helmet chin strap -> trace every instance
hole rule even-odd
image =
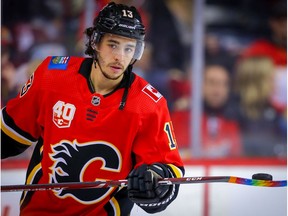
[[[97,66],[98,63],[99,68],[103,74],[103,71],[100,65],[98,58],[98,53],[96,50],[93,56],[94,67],[96,70]]]
[[[95,51],[94,55],[93,53],[93,59],[94,67],[96,70],[97,67],[97,63],[102,74],[104,74],[101,66],[97,56],[97,52]],[[95,88],[93,83],[91,79],[91,75],[90,73],[89,80],[92,86],[93,91],[95,92]]]

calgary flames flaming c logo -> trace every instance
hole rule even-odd
[[[121,170],[122,160],[119,150],[113,145],[109,143],[101,141],[97,142],[79,143],[75,140],[72,142],[64,140],[52,146],[52,152],[49,156],[54,163],[50,168],[51,171],[50,176],[50,183],[74,182],[93,181],[101,179],[102,180],[112,175]],[[86,204],[90,204],[98,202],[108,196],[112,192],[113,188],[97,188],[93,189],[64,189],[54,190],[55,195],[62,199],[67,197],[71,197],[79,202]]]

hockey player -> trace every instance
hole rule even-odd
[[[33,184],[92,181],[105,179],[110,180],[128,179],[128,187],[93,189],[60,189],[31,192],[23,192],[20,203],[20,215],[55,215],[59,216],[76,215],[129,215],[134,203],[149,213],[162,211],[177,197],[179,185],[157,185],[157,179],[168,177],[181,177],[184,173],[183,164],[179,155],[166,101],[160,93],[143,79],[132,72],[133,63],[140,59],[144,49],[144,42],[145,30],[140,16],[135,7],[130,7],[120,4],[110,3],[100,11],[92,26],[85,31],[88,38],[86,52],[91,58],[64,56],[47,57],[40,65],[23,87],[17,97],[8,102],[6,107],[2,108],[2,119],[1,126],[2,144],[1,158],[5,158],[20,154],[30,146],[36,144],[26,175],[26,184]]]

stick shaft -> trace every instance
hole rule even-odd
[[[40,184],[16,185],[1,185],[1,192],[29,191],[53,190],[66,189],[79,189],[96,188],[119,187],[124,187],[128,185],[128,180],[110,180],[106,181],[84,182],[72,182],[62,183]],[[218,183],[216,182],[230,183],[246,185],[254,186],[271,187],[283,187],[287,186],[287,180],[276,181],[264,180],[259,180],[249,179],[231,176],[215,176],[213,177],[193,177],[171,178],[165,178],[158,181],[158,183],[163,185],[182,184],[205,183]]]

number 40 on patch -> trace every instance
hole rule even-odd
[[[64,101],[58,101],[53,107],[53,121],[56,126],[60,128],[65,128],[70,127],[72,120],[73,120],[76,109],[76,108],[73,104],[62,102]]]

